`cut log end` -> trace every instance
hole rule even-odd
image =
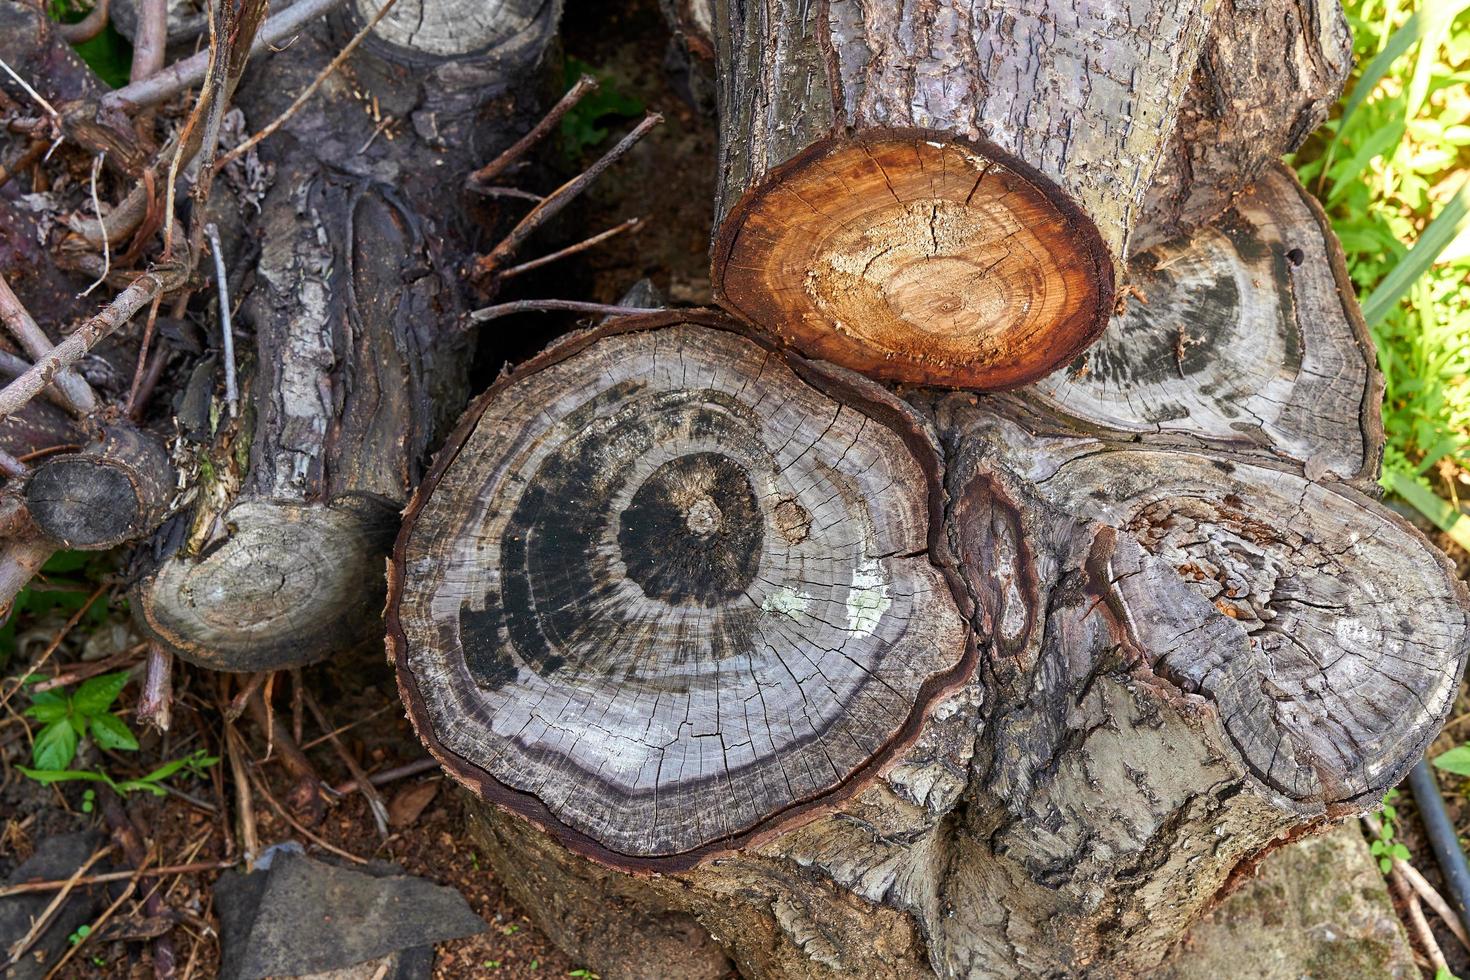
[[[465,0],[399,0],[373,28],[368,43],[370,48],[408,62],[439,61],[481,54],[527,30],[543,13],[551,0],[495,0],[491,2],[469,2]],[[378,0],[353,0],[349,5],[349,20],[360,26],[371,22],[382,5]]]
[[[1128,271],[1132,297],[1099,341],[1074,363],[1037,383],[1029,397],[1083,424],[1155,439],[1261,447],[1305,465],[1312,476],[1332,474],[1364,487],[1373,484],[1382,452],[1381,389],[1372,341],[1358,311],[1340,249],[1322,211],[1287,169],[1274,167],[1221,218],[1191,238],[1162,245],[1134,259]]]
[[[873,130],[819,143],[771,173],[731,210],[716,241],[713,276],[725,305],[808,354],[887,380],[984,390],[1012,388],[1035,380],[1071,359],[1101,332],[1112,310],[1113,267],[1095,227],[1047,178],[998,149],[923,131]]]
[[[130,426],[120,425],[108,427],[98,441],[79,452],[50,457],[38,465],[25,484],[26,506],[36,527],[50,539],[66,547],[81,550],[106,550],[150,533],[162,519],[173,491],[174,473],[166,450],[157,439]]]
[[[231,508],[221,520],[230,536],[198,557],[167,557],[133,591],[134,618],[163,648],[197,665],[224,671],[251,672],[303,666],[378,636],[384,561],[397,526],[394,506],[365,496],[338,499],[330,506],[247,499]]]
[[[688,862],[794,816],[806,805],[839,792],[913,734],[927,705],[969,658],[966,632],[931,541],[937,522],[937,457],[918,424],[879,387],[783,356],[728,330],[663,315],[610,325],[562,343],[500,383],[475,404],[408,511],[390,576],[389,630],[404,696],[421,737],[461,781],[551,830],[573,847],[616,866]]]

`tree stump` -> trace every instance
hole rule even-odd
[[[848,785],[912,737],[927,705],[973,666],[939,532],[938,455],[910,411],[883,391],[729,332],[729,323],[669,314],[574,336],[532,361],[476,401],[411,504],[393,578],[392,625],[405,698],[420,732],[463,778],[512,809],[556,827],[587,854],[632,866],[663,858],[683,865],[787,821]]]
[[[1294,182],[1276,172],[1196,240],[1146,253],[1135,266],[1144,297],[1115,318],[1098,352],[1033,389],[1004,395],[912,393],[905,407],[880,386],[747,337],[712,315],[681,313],[615,321],[561,343],[503,379],[474,405],[411,503],[390,569],[389,643],[410,717],[430,750],[473,794],[471,828],[502,880],[562,947],[606,977],[717,977],[730,963],[750,977],[1140,975],[1157,964],[1188,923],[1246,877],[1271,848],[1373,805],[1420,756],[1450,709],[1470,645],[1470,600],[1445,559],[1415,530],[1362,492],[1378,466],[1377,375],[1329,233]]]
[[[1169,141],[1206,33],[1210,3],[1140,3],[1131,8],[1092,2],[1042,2],[1025,7],[945,2],[917,8],[836,0],[826,4],[761,3],[717,3],[721,157],[712,279],[721,304],[815,356],[885,379],[977,389],[1010,389],[1043,376],[1079,353],[1108,323],[1140,200]]]
[[[368,96],[345,86],[329,87],[292,116],[265,155],[275,168],[275,181],[260,207],[261,256],[241,315],[254,331],[254,357],[246,388],[247,411],[201,440],[199,489],[192,506],[161,534],[152,564],[133,591],[135,617],[156,643],[189,661],[220,670],[257,671],[304,665],[379,638],[384,561],[398,526],[398,513],[423,472],[429,454],[465,403],[472,337],[464,330],[464,285],[455,272],[470,251],[457,214],[445,207],[444,186],[459,189],[478,152],[508,146],[530,122],[560,7],[558,2],[478,4],[473,9],[405,1],[380,22],[351,63]],[[316,25],[294,44],[289,61],[247,78],[236,100],[258,126],[276,117],[341,47],[327,25]],[[378,98],[375,111],[410,119],[412,130],[389,141],[362,100]],[[367,4],[349,6],[336,30],[350,37],[372,13]],[[478,122],[472,139],[466,132],[479,110],[502,101],[515,108]]]

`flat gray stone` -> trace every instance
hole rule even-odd
[[[340,867],[290,852],[275,854],[269,869],[246,874],[226,872],[215,886],[215,901],[221,918],[222,980],[258,980],[347,971],[360,964],[392,957],[385,978],[400,980],[428,976],[434,943],[484,932],[488,927],[456,890],[380,867],[364,870]]]
[[[1194,925],[1154,976],[1159,980],[1349,980],[1417,980],[1419,975],[1408,940],[1356,821],[1348,821],[1330,832],[1281,847],[1266,859],[1258,877],[1243,886],[1217,909]]]
[[[68,947],[68,937],[79,927],[90,922],[101,910],[108,896],[102,886],[74,889],[52,922],[25,955],[14,965],[0,973],[4,980],[40,980]],[[31,858],[16,868],[6,880],[7,885],[36,881],[66,880],[92,855],[103,839],[93,831],[48,837],[40,840]],[[8,960],[10,948],[27,934],[35,918],[40,915],[55,896],[55,892],[38,892],[0,899],[0,966]],[[108,870],[102,862],[90,869],[93,874]]]

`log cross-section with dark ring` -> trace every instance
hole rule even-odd
[[[392,564],[389,631],[405,699],[421,735],[449,769],[488,797],[530,816],[575,847],[614,862],[695,857],[793,817],[805,804],[843,790],[901,746],[918,729],[926,704],[949,689],[972,659],[947,563],[938,552],[938,456],[924,429],[900,402],[861,378],[779,354],[714,320],[669,314],[610,326],[566,340],[495,385],[468,413],[409,509]]]

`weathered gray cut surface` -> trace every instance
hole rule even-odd
[[[352,58],[361,91],[335,77],[260,150],[275,167],[275,180],[260,206],[261,254],[241,313],[255,334],[244,411],[192,448],[211,459],[208,477],[196,476],[192,504],[158,542],[157,560],[135,589],[134,615],[154,639],[179,656],[216,669],[254,671],[301,665],[379,638],[384,564],[404,503],[426,468],[428,455],[466,402],[471,337],[463,328],[463,284],[454,270],[469,251],[461,211],[444,199],[444,187],[458,188],[480,149],[505,147],[529,124],[560,3],[457,6],[450,21],[445,5],[408,3],[424,17],[419,30],[406,30],[401,6],[377,26],[380,43]],[[252,73],[236,100],[258,127],[276,116],[341,46],[321,23],[294,42],[291,58]],[[361,99],[380,97],[387,115],[412,118],[414,129],[388,140]],[[450,22],[459,24],[466,51],[443,50]],[[477,112],[505,102],[504,114],[480,119]],[[458,132],[477,118],[473,139]]]
[[[1077,425],[1145,435],[1150,442],[1260,449],[1305,465],[1310,475],[1344,478],[1365,489],[1373,485],[1382,453],[1383,434],[1378,408],[1382,392],[1373,345],[1356,305],[1338,244],[1316,203],[1279,163],[1212,225],[1190,239],[1156,247],[1131,261],[1128,281],[1135,292],[1098,342],[1070,365],[1035,384],[1026,396],[1072,418]]]
[[[472,829],[501,878],[565,948],[606,976],[720,976],[725,956],[749,977],[1147,976],[1192,921],[1249,876],[1266,853],[1375,803],[1418,757],[1443,721],[1470,648],[1470,602],[1447,562],[1417,532],[1346,483],[1263,451],[1194,443],[1146,444],[1129,432],[1082,431],[1029,396],[914,395],[944,445],[943,545],[964,583],[958,605],[979,648],[979,663],[928,704],[917,732],[883,764],[751,840],[723,841],[696,862],[602,854],[556,821],[521,818],[528,808],[478,784]],[[431,699],[454,684],[413,668],[403,673]],[[399,557],[407,597],[421,572],[432,583],[443,571]],[[679,959],[667,937],[696,930],[698,957]],[[458,594],[441,611],[438,643],[451,648]],[[692,802],[722,816],[728,796]],[[1285,431],[1282,439],[1321,440],[1329,436]],[[709,348],[684,341],[674,358]],[[640,864],[660,875],[628,875],[624,869]]]
[[[28,478],[24,490],[27,508],[38,530],[63,547],[86,550],[106,550],[151,533],[162,520],[175,492],[175,474],[164,445],[154,436],[123,422],[104,427],[97,437],[79,452],[50,456],[39,463]]]
[[[396,553],[389,628],[404,692],[421,735],[460,778],[477,781],[493,799],[526,798],[528,814],[620,862],[690,855],[765,827],[795,807],[832,792],[902,739],[937,686],[965,660],[966,638],[944,571],[930,550],[935,518],[937,457],[900,402],[859,378],[828,375],[724,329],[683,322],[671,314],[648,321],[655,329],[611,328],[561,344],[478,400],[412,505]]]
[[[985,445],[984,453],[1028,483],[1041,497],[1071,515],[1118,529],[1143,551],[1117,565],[1121,609],[1129,622],[1177,625],[1172,642],[1155,648],[1150,669],[1184,692],[1201,695],[1218,708],[1232,752],[1266,797],[1307,812],[1371,806],[1423,751],[1453,701],[1465,652],[1467,621],[1463,589],[1443,555],[1397,515],[1342,483],[1309,481],[1286,466],[1256,457],[1169,449],[1146,449],[1037,427],[961,403],[948,406],[965,437]]]
[[[720,185],[712,277],[724,305],[816,355],[884,378],[974,388],[1005,388],[1031,381],[1076,355],[1102,328],[1113,304],[1129,234],[1195,68],[1213,2],[1039,3],[1020,8],[976,0],[948,0],[919,7],[840,0],[812,4],[762,1],[717,4],[721,135]]]
[[[1213,14],[1211,30],[1177,119],[1176,128],[1145,195],[1130,247],[1135,252],[1190,233],[1225,212],[1238,196],[1325,121],[1352,70],[1352,37],[1339,0],[1221,0]]]

